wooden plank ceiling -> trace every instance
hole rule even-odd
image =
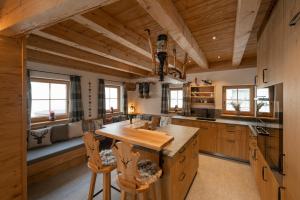
[[[182,43],[182,41],[194,41],[199,48],[208,64],[208,69],[203,69],[204,66],[199,66],[199,61],[195,62],[192,58],[189,58],[187,68],[189,73],[247,67],[256,67],[256,43],[257,33],[262,24],[267,11],[273,0],[261,0],[261,4],[256,18],[240,65],[233,67],[232,63],[238,0],[166,0],[174,5],[175,10],[171,12],[174,16],[181,18],[180,20],[191,34],[179,42],[172,39],[174,32],[163,29],[161,25],[165,25],[156,19],[157,16],[140,5],[147,0],[120,0],[96,9],[83,14],[74,16],[64,21],[37,31],[33,31],[30,35],[27,44],[29,61],[61,65],[86,70],[129,78],[150,76],[152,70],[150,49],[148,43],[146,29],[151,30],[151,39],[154,45],[159,34],[164,33],[170,35],[168,44],[169,52],[169,65],[181,69],[184,61],[187,50]],[[172,49],[176,49],[177,62],[173,63]],[[159,6],[160,0],[155,0]],[[181,36],[185,37],[185,33]]]

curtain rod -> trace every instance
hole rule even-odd
[[[39,70],[29,69],[31,71],[39,72],[52,74],[63,75],[68,76],[72,76],[72,74],[68,74],[53,72]],[[116,82],[121,83],[126,81],[118,81],[106,79],[103,79],[103,80],[112,82]],[[78,76],[80,75],[75,75]],[[81,75],[80,77],[82,77]]]

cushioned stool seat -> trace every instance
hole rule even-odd
[[[111,165],[109,166],[116,166],[116,159],[111,149],[105,149],[107,150],[102,150],[100,153],[101,160],[103,165],[107,166]]]
[[[162,172],[162,171],[157,165],[150,160],[146,160],[148,159],[144,160],[140,160],[138,163],[138,167],[139,177],[136,179],[142,183],[152,184],[153,183],[161,176]]]

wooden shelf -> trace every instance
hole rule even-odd
[[[213,96],[214,97],[208,96],[191,96],[191,98],[197,98],[210,99],[215,97]]]
[[[214,107],[215,103],[192,103],[192,105],[213,105]]]

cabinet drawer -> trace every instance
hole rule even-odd
[[[218,147],[218,152],[227,156],[232,157],[239,158],[240,148],[240,140],[239,136],[235,135],[224,135],[220,137],[219,136]]]

